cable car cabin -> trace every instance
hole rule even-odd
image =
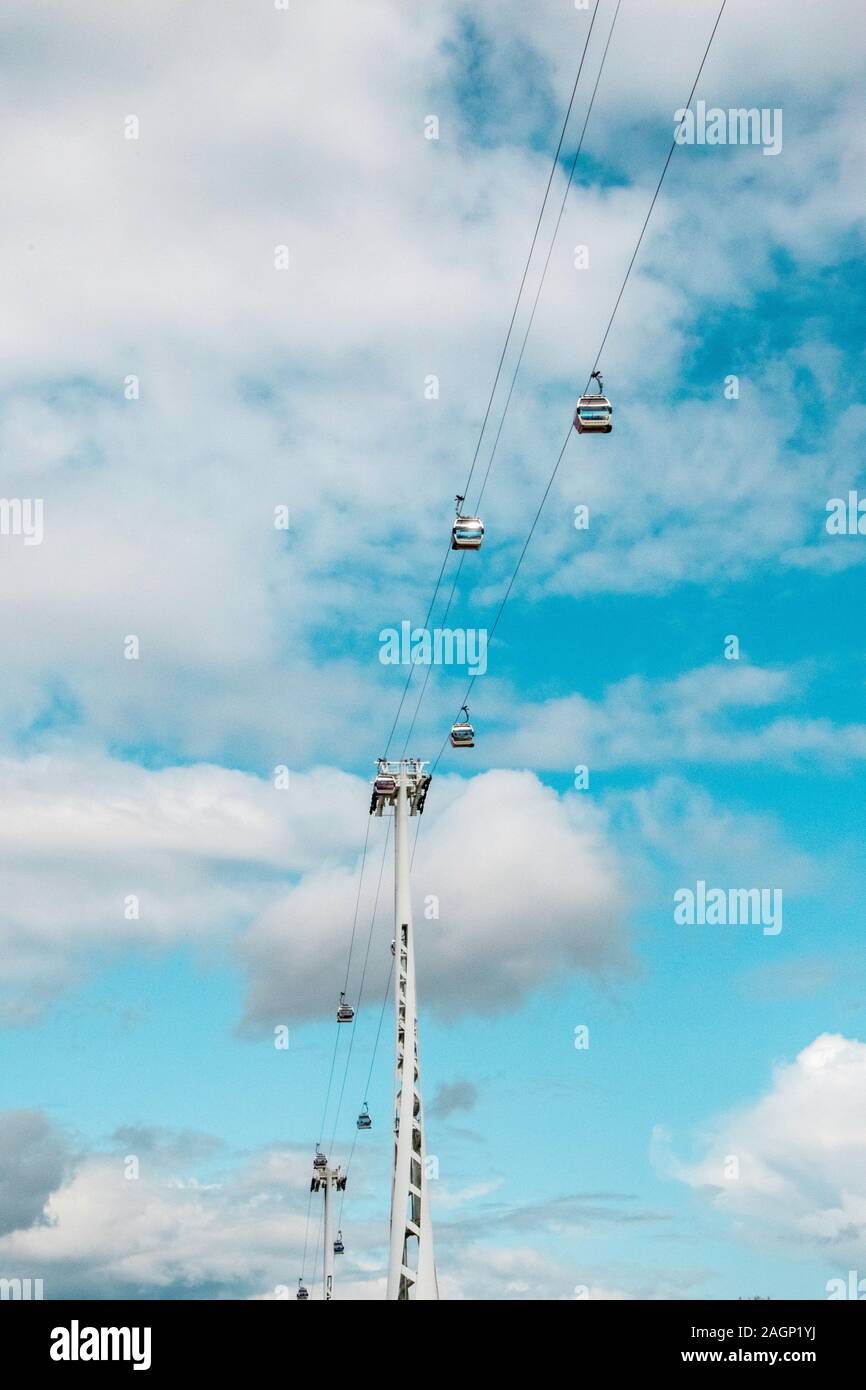
[[[337,1021],[340,1023],[347,1023],[353,1021],[355,1014],[354,1008],[345,1002],[345,994],[341,992],[340,1001],[337,1012]]]
[[[335,1255],[344,1253],[344,1245],[341,1232],[338,1232],[338,1236],[333,1243],[333,1250]]]
[[[574,426],[578,433],[591,432],[611,432],[612,428],[611,420],[612,412],[612,406],[608,398],[603,395],[584,395],[579,398],[574,417]]]
[[[389,774],[380,774],[375,778],[374,785],[374,793],[378,795],[392,795],[396,792],[397,786],[396,780],[394,776]]]
[[[484,526],[482,520],[476,517],[461,516],[458,513],[453,524],[451,550],[476,550],[480,548],[484,534]]]
[[[309,1293],[306,1287],[299,1283],[299,1287],[296,1294],[296,1299],[301,1300],[305,1300],[309,1298]]]
[[[450,733],[450,742],[452,747],[457,748],[470,748],[474,747],[474,727],[467,721],[453,723]]]
[[[314,1157],[313,1163],[314,1169],[321,1169],[327,1167],[327,1157],[321,1152],[317,1151]]]
[[[365,1102],[362,1109],[357,1118],[357,1126],[358,1130],[370,1130],[372,1126],[372,1120],[369,1114],[367,1102]]]

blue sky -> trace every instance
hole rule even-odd
[[[410,17],[392,0],[277,9],[156,3],[133,15],[62,1],[49,20],[22,7],[4,20],[4,182],[17,191],[2,247],[10,322],[1,331],[3,496],[45,499],[43,544],[0,536],[4,572],[0,843],[6,873],[0,972],[0,1275],[45,1278],[46,1295],[274,1298],[315,1271],[307,1208],[310,1153],[319,1139],[345,1162],[365,1097],[375,1122],[353,1149],[338,1297],[381,1298],[387,1237],[393,1046],[389,1013],[372,1052],[390,960],[392,884],[384,821],[372,825],[349,989],[356,1001],[368,931],[371,951],[347,1073],[344,1029],[324,1129],[322,1115],[360,866],[373,761],[382,751],[407,672],[378,661],[381,629],[422,622],[478,433],[590,15],[562,4],[492,0],[479,14],[454,0]],[[863,14],[850,0],[800,10],[729,0],[697,94],[711,105],[782,108],[783,147],[678,147],[600,364],[616,412],[611,436],[572,438],[470,701],[478,746],[442,756],[421,826],[415,868],[422,1063],[440,1286],[449,1298],[824,1297],[827,1279],[865,1266],[866,971],[862,952],[864,663],[860,634],[866,537],[826,534],[827,500],[864,489],[862,142],[854,95],[863,64]],[[484,496],[485,546],[461,568],[448,625],[491,626],[615,300],[718,6],[622,1],[580,161]],[[602,1],[473,487],[483,475],[615,5]],[[675,924],[674,893],[697,884],[782,889],[784,928]],[[434,758],[468,685],[465,669],[433,669],[409,750]],[[399,752],[420,684],[417,672],[394,741]],[[451,556],[432,620],[440,621],[456,570]],[[576,505],[590,506],[589,530],[574,529]]]

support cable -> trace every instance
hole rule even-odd
[[[676,130],[649,207],[593,364],[593,370],[596,370],[635,262],[676,146],[679,130],[685,118],[685,114]],[[528,534],[489,633],[491,638],[501,617],[556,476],[572,434],[572,426],[570,425],[529,530]],[[688,111],[712,45],[717,30],[726,6],[727,0],[722,1],[687,100],[681,110]],[[431,775],[436,769],[448,742],[447,735],[431,769]],[[462,705],[466,704],[477,677],[473,676],[470,680]],[[591,373],[584,391],[588,390],[592,377]]]
[[[478,515],[524,355],[556,241],[565,210],[590,117],[593,107],[622,1],[618,0],[605,44],[595,82],[569,172],[568,177],[529,318],[526,327],[480,491],[473,509],[473,515]],[[426,692],[432,666],[428,665],[423,684],[404,743],[402,756],[404,756]],[[465,551],[461,556],[449,598],[441,622],[445,624],[453,599],[465,556]]]
[[[545,262],[510,384],[508,393],[474,511],[477,516],[484,495],[508,409],[533,323],[549,265],[572,185],[581,150],[603,71],[622,1],[618,0],[605,45],[595,82],[578,142],[571,164],[557,219],[550,242]]]
[[[577,91],[600,1],[596,0],[568,105],[553,158],[541,207],[534,230],[499,360],[472,459],[468,477],[463,489],[463,497],[468,494],[482,442],[525,286],[530,266],[559,159]],[[411,683],[415,667],[411,664],[385,747],[386,758]],[[430,618],[442,581],[450,550],[450,541],[441,565],[423,627],[428,627]]]
[[[385,1011],[390,995],[394,966],[394,960],[392,956],[391,964],[380,1010],[378,1022],[365,1089],[365,1100],[369,1091],[379,1043]],[[356,1128],[345,1170],[348,1178],[356,1147],[358,1132]],[[345,1187],[341,1195],[338,1223],[338,1227],[341,1227],[343,1204],[345,1200]]]
[[[364,960],[355,1009],[355,1017],[352,1022],[348,1047],[329,1149],[329,1154],[333,1148],[340,1116],[350,1064],[358,1018],[363,997],[364,986],[383,878],[391,827],[389,820],[384,840],[382,857],[370,923]]]
[[[463,489],[463,496],[468,495],[469,489],[507,350],[543,217],[564,140],[598,9],[598,0],[596,0],[569,102],[553,160],[540,212],[533,235],[503,347],[466,483]]]

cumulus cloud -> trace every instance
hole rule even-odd
[[[40,1112],[28,1110],[0,1112],[0,1240],[9,1233],[47,1224],[46,1205],[51,1194],[62,1180],[69,1158],[67,1145],[62,1135]]]
[[[448,1014],[506,1009],[567,972],[582,970],[603,978],[629,969],[629,952],[623,927],[627,898],[601,813],[575,796],[560,797],[529,772],[490,772],[465,783],[458,778],[441,784],[427,802],[415,860],[414,879],[418,968],[428,1005]],[[335,1001],[344,972],[356,887],[354,876],[336,868],[309,872],[281,901],[267,908],[245,934],[238,949],[250,977],[245,1016],[246,1027],[261,1029],[290,1017],[308,1017],[319,1011],[322,999]],[[383,930],[377,959],[367,977],[374,996],[385,979],[388,937]]]
[[[0,842],[5,866],[3,915],[0,924],[0,1012],[7,1022],[27,1022],[86,969],[129,949],[156,950],[181,941],[207,951],[218,951],[229,933],[254,916],[274,894],[274,881],[338,860],[353,865],[369,796],[366,782],[330,768],[289,775],[288,787],[225,768],[198,766],[152,770],[101,755],[68,755],[0,760]]]
[[[777,1064],[769,1090],[759,1099],[715,1120],[704,1157],[694,1164],[667,1162],[668,1169],[732,1219],[736,1233],[749,1241],[771,1244],[791,1252],[818,1255],[846,1266],[866,1260],[866,1143],[862,1099],[866,1085],[866,1043],[825,1032],[804,1048],[793,1061]],[[730,1162],[736,1158],[736,1176]]]
[[[304,1236],[309,1154],[293,1150],[263,1150],[236,1167],[226,1169],[204,1182],[189,1173],[189,1152],[181,1163],[186,1144],[168,1137],[166,1152],[151,1143],[141,1155],[139,1177],[128,1178],[124,1147],[115,1153],[82,1153],[63,1182],[55,1168],[47,1178],[45,1221],[27,1225],[0,1237],[0,1266],[7,1278],[38,1271],[45,1280],[45,1297],[148,1297],[153,1298],[278,1296],[277,1288],[295,1286]],[[43,1118],[43,1131],[53,1132]]]

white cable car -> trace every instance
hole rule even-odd
[[[452,725],[450,732],[450,741],[453,748],[469,748],[474,747],[474,729],[469,720],[468,708],[464,704],[460,713],[466,715],[465,720],[459,720]]]
[[[313,1162],[314,1169],[324,1169],[327,1165],[327,1157],[321,1152],[317,1146]]]
[[[461,504],[466,499],[461,495],[457,495],[455,499],[456,503],[456,514],[452,529],[451,550],[476,550],[480,548],[484,535],[484,526],[481,518],[461,515]]]
[[[372,1120],[369,1114],[368,1108],[368,1104],[365,1100],[362,1110],[359,1114],[357,1120],[357,1126],[358,1130],[370,1130],[372,1126]]]
[[[387,768],[387,760],[381,757],[378,761],[378,770],[373,785],[370,806],[370,814],[382,815],[386,804],[390,804],[397,791],[397,779]]]
[[[309,1290],[303,1285],[302,1280],[299,1279],[299,1286],[296,1295],[296,1299],[301,1300],[305,1300],[309,1298]]]
[[[337,1012],[337,1021],[340,1023],[347,1023],[353,1021],[355,1014],[354,1008],[345,1002],[345,992],[341,992],[340,1001]]]
[[[469,719],[468,707],[464,705],[461,709],[461,715],[465,716],[454,723],[451,728],[449,737],[452,747],[474,747],[474,729]]]
[[[341,1231],[338,1231],[338,1235],[333,1244],[333,1250],[335,1255],[344,1253],[344,1245]]]
[[[603,379],[600,370],[592,373],[591,379],[598,382],[598,394],[586,394],[579,397],[574,418],[574,426],[578,433],[593,432],[611,432],[612,404],[603,393]]]

